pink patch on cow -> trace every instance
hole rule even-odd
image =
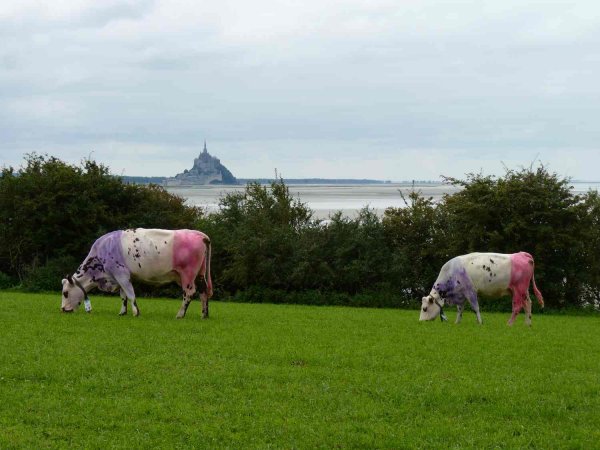
[[[509,287],[513,295],[513,309],[519,310],[523,307],[528,296],[529,285],[533,276],[534,270],[534,263],[533,258],[529,253],[523,252],[518,252],[520,253],[511,254],[511,277]]]
[[[206,246],[204,242],[205,236],[200,232],[189,230],[176,230],[174,234],[173,253],[173,268],[181,275],[181,283],[184,290],[189,290],[191,286],[195,286],[195,278],[198,273],[203,273],[203,265],[206,253]]]

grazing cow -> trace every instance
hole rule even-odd
[[[208,300],[212,295],[212,283],[210,273],[210,239],[202,232],[191,230],[138,229],[112,231],[96,240],[87,256],[74,275],[62,280],[62,312],[73,312],[85,298],[86,310],[90,309],[87,293],[96,287],[105,292],[115,292],[120,289],[122,305],[119,315],[127,314],[127,299],[130,300],[134,317],[140,314],[131,280],[135,279],[155,284],[164,284],[175,281],[183,288],[183,302],[176,318],[183,318],[196,290],[196,277],[200,276],[200,296],[202,303],[202,318],[208,318]]]
[[[456,257],[444,264],[428,296],[422,298],[422,305],[420,315],[420,320],[434,320],[439,314],[442,320],[447,320],[442,308],[446,304],[457,305],[458,312],[456,323],[461,322],[465,299],[469,300],[478,322],[482,324],[477,295],[481,294],[492,297],[499,297],[512,294],[512,315],[507,324],[511,326],[520,311],[524,306],[527,314],[525,320],[527,325],[531,325],[531,300],[529,296],[529,284],[533,280],[533,289],[540,305],[544,306],[543,298],[535,283],[534,272],[534,260],[530,254],[523,252],[511,254],[487,253],[472,253]]]

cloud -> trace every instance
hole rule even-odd
[[[424,179],[450,168],[459,174],[482,165],[502,171],[500,160],[506,153],[517,155],[509,160],[519,163],[542,151],[576,177],[588,176],[587,165],[565,156],[565,148],[595,160],[600,134],[596,119],[600,111],[600,89],[595,77],[600,69],[600,7],[594,2],[553,2],[481,1],[473,2],[336,0],[328,2],[283,0],[247,2],[236,0],[193,3],[184,0],[78,1],[39,2],[26,0],[0,3],[0,163],[15,164],[26,150],[49,151],[59,157],[80,159],[92,149],[105,150],[106,162],[118,171],[161,170],[175,172],[188,163],[187,152],[199,148],[204,137],[232,152],[232,163],[243,176],[270,176],[274,166],[285,168],[289,176],[363,176],[395,179],[419,172]],[[312,160],[295,157],[310,154],[318,147],[318,154]],[[165,164],[165,160],[179,156],[185,159]],[[246,149],[252,154],[252,161],[244,161]],[[215,149],[226,165],[228,158]]]

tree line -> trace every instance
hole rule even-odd
[[[135,227],[200,229],[209,235],[213,244],[212,269],[217,298],[242,301],[398,307],[415,305],[428,293],[443,263],[456,255],[477,251],[510,253],[525,250],[535,257],[536,280],[550,308],[600,306],[600,197],[596,191],[574,195],[568,180],[542,166],[507,170],[501,177],[467,173],[463,179],[446,178],[444,182],[461,188],[436,202],[415,190],[406,196],[403,208],[388,208],[381,217],[366,206],[353,219],[336,212],[327,222],[315,219],[312,211],[299,199],[293,196],[281,178],[268,185],[248,183],[244,191],[223,195],[218,212],[207,214],[200,208],[186,206],[183,199],[155,185],[144,186],[128,184],[100,164],[88,159],[78,166],[68,164],[55,157],[28,155],[22,169],[4,168],[0,180],[0,288],[15,285],[31,290],[59,290],[61,276],[76,269],[97,237],[111,230]],[[488,304],[492,307],[510,309],[510,300]],[[164,292],[148,285],[144,292],[154,294]]]

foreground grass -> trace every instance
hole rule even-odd
[[[94,297],[94,313],[59,314],[59,295],[37,295],[0,292],[0,448],[121,448],[248,447],[323,448],[415,447],[428,448],[599,448],[600,436],[600,318],[536,315],[531,330],[520,321],[512,328],[506,327],[507,314],[483,314],[485,326],[477,326],[472,315],[466,315],[462,324],[418,323],[416,311],[211,303],[211,319],[202,322],[199,302],[192,303],[186,319],[177,322],[178,300],[141,299],[141,317],[118,317],[119,300],[111,297]]]

